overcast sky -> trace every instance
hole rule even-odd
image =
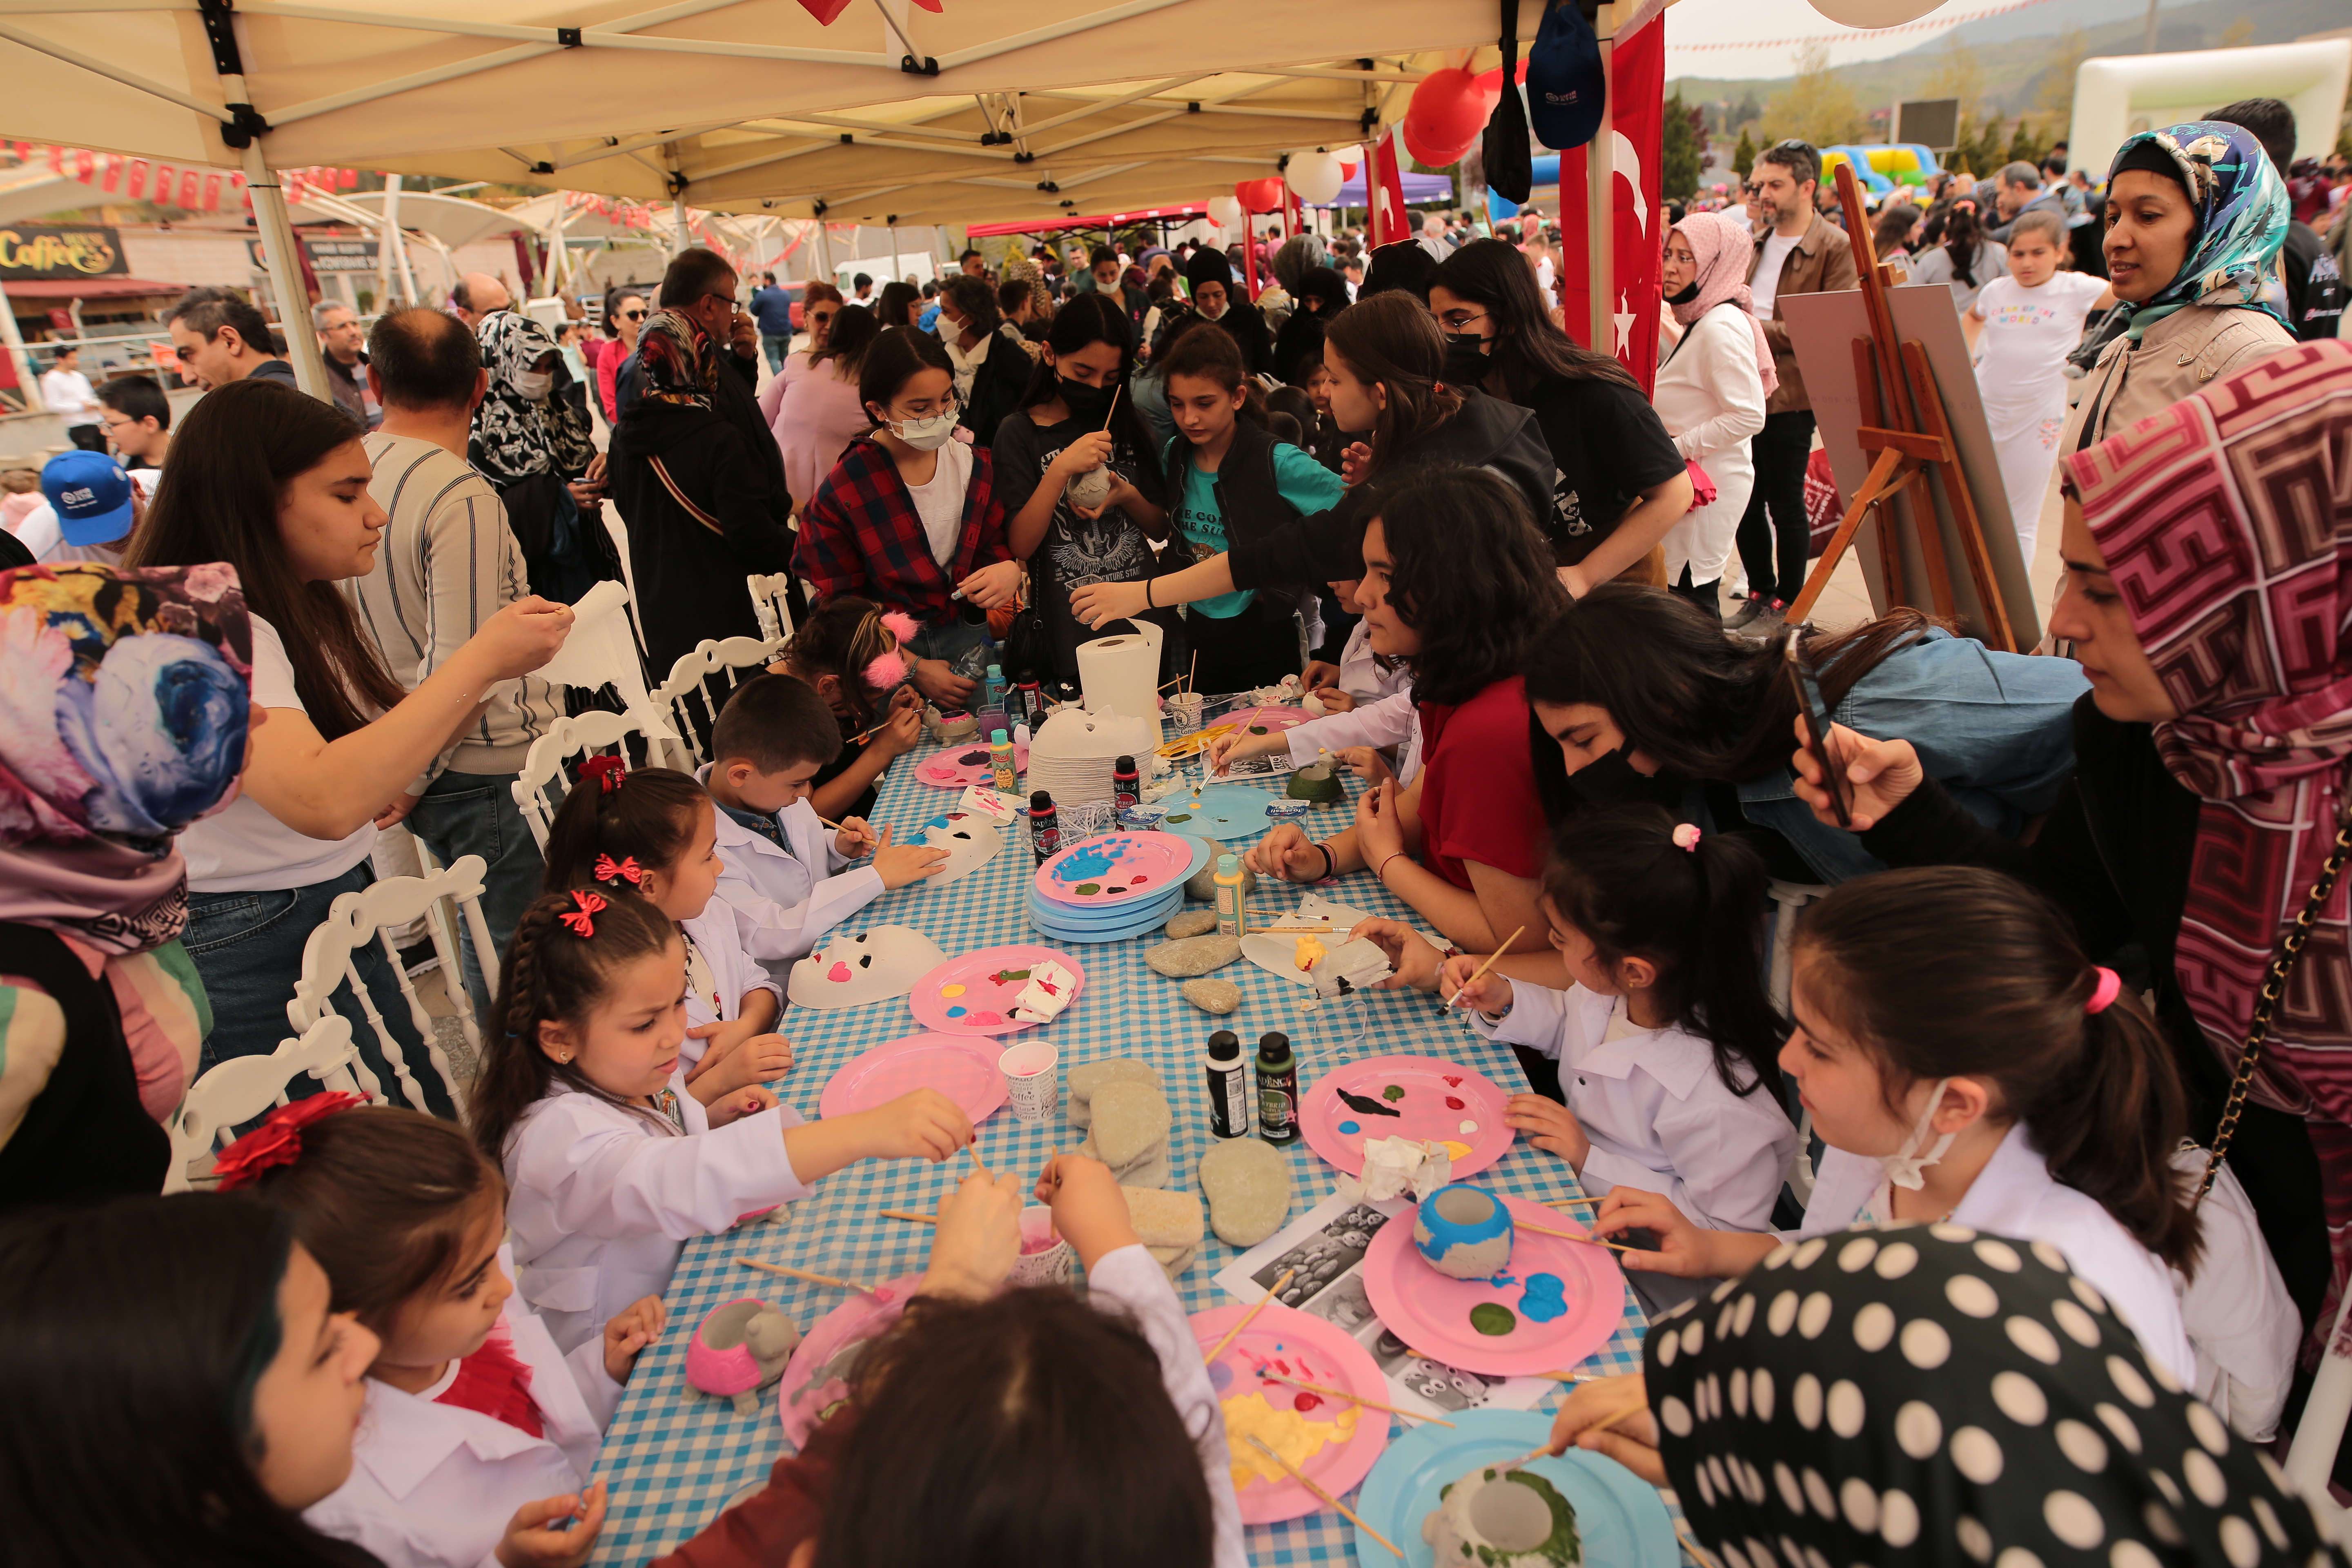
[[[1819,36],[1830,38],[1832,65],[1878,59],[1906,51],[1939,36],[1930,29],[1873,36],[1840,26],[1814,9],[1808,0],[1680,0],[1666,12],[1667,79],[1688,76],[1732,79],[1782,76],[1791,73],[1793,48],[1786,40]],[[2002,0],[1951,0],[1938,10],[1957,17],[1990,8]],[[1676,44],[1732,42],[1766,39],[1766,45],[1753,49],[1692,51]]]

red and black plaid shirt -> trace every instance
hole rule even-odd
[[[975,446],[960,538],[949,569],[938,563],[913,499],[890,454],[869,437],[853,440],[802,513],[794,568],[824,599],[849,593],[870,597],[888,608],[903,609],[928,626],[956,618],[950,595],[956,584],[978,568],[1011,558],[1003,506],[994,490],[991,451]]]

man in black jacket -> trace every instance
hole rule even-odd
[[[2333,254],[2308,223],[2290,217],[2278,262],[2285,296],[2287,323],[2300,342],[2335,338],[2345,304],[2345,283]],[[2216,109],[2205,119],[2242,127],[2261,142],[2282,184],[2288,178],[2296,138],[2296,124],[2291,106],[2276,99],[2247,99]]]

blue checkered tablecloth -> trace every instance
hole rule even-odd
[[[667,1296],[670,1330],[641,1358],[607,1435],[597,1472],[610,1483],[611,1505],[593,1563],[634,1565],[671,1549],[704,1527],[736,1491],[764,1478],[784,1446],[772,1389],[751,1419],[685,1386],[683,1355],[693,1328],[713,1307],[749,1294],[777,1303],[805,1331],[843,1300],[842,1292],[745,1269],[736,1260],[745,1255],[873,1282],[922,1270],[931,1227],[877,1217],[883,1207],[929,1212],[970,1165],[865,1161],[830,1177],[778,1220],[688,1242]],[[1271,1028],[1287,1032],[1300,1056],[1301,1091],[1343,1061],[1391,1054],[1439,1055],[1472,1067],[1510,1088],[1523,1081],[1510,1052],[1440,1016],[1427,994],[1376,991],[1367,997],[1369,1039],[1361,1047],[1331,1049],[1319,1036],[1318,1015],[1297,1010],[1305,989],[1243,962],[1218,972],[1243,990],[1242,1006],[1227,1019],[1200,1014],[1142,961],[1160,934],[1104,945],[1068,946],[1087,973],[1079,1001],[1051,1024],[1011,1038],[1051,1040],[1061,1051],[1061,1070],[1106,1057],[1139,1056],[1160,1070],[1175,1110],[1171,1186],[1187,1185],[1210,1139],[1202,1047],[1212,1030],[1230,1026],[1248,1043]],[[950,955],[998,944],[1041,942],[1024,919],[1024,889],[1034,869],[1023,828],[992,864],[942,889],[914,885],[883,895],[860,916],[863,925],[908,924],[927,932]],[[867,1008],[827,1012],[791,1008],[782,1026],[794,1045],[798,1065],[776,1090],[812,1119],[829,1076],[861,1051],[919,1030],[903,999]],[[1249,1555],[1259,1566],[1354,1562],[1352,1526],[1328,1510],[1287,1522],[1247,1529]],[[1060,1117],[1036,1125],[1015,1121],[1008,1106],[979,1127],[979,1153],[991,1168],[1034,1173],[1055,1146],[1073,1147],[1080,1136]],[[1567,1163],[1522,1142],[1478,1180],[1527,1199],[1577,1194]],[[902,839],[954,797],[922,785],[901,767],[884,784],[873,819]],[[1190,1311],[1231,1300],[1211,1278],[1238,1254],[1212,1235],[1177,1287]],[[1606,1374],[1639,1371],[1642,1314],[1629,1292],[1624,1319],[1609,1342],[1579,1370]],[[1331,1194],[1338,1174],[1300,1140],[1290,1146],[1295,1215]],[[1332,897],[1370,912],[1411,919],[1410,910],[1360,873],[1329,889]],[[1272,886],[1252,900],[1258,914],[1291,907],[1301,890]],[[1319,837],[1345,824],[1338,809],[1318,809],[1306,825]]]

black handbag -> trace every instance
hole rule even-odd
[[[1517,80],[1517,0],[1502,0],[1502,90],[1496,105],[1482,135],[1480,155],[1487,187],[1514,204],[1526,205],[1532,191],[1532,165],[1528,123]]]

